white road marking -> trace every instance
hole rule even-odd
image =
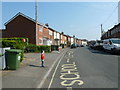
[[[65,83],[69,80],[65,80],[61,82],[61,85],[66,86],[70,86],[74,85],[74,83],[78,82],[79,87],[80,86],[84,84],[85,83],[81,80],[74,80],[70,82],[72,83]]]
[[[72,87],[67,87],[67,90],[72,90]]]
[[[72,53],[69,53],[69,57],[70,55]]]
[[[62,87],[63,86],[66,86],[67,90],[68,90],[71,89],[68,87],[72,86],[76,83],[80,86],[84,84],[85,83],[81,80],[78,79],[80,79],[80,75],[77,71],[77,68],[74,61],[73,64],[64,64],[62,65],[60,79],[64,80],[61,82]],[[66,77],[69,75],[74,75],[74,77]],[[74,72],[73,73],[73,71],[74,71]],[[68,88],[69,88],[69,89],[68,89]]]
[[[69,63],[69,57],[67,60],[67,63]]]
[[[72,50],[71,53],[73,54]]]
[[[72,51],[68,51],[72,53],[74,52]]]
[[[75,64],[75,62],[72,63]]]
[[[60,77],[60,79],[67,80],[73,80],[81,78],[80,77],[80,75],[75,73],[65,73],[64,75],[63,73]],[[64,77],[67,75],[74,75],[76,77],[72,78],[68,78]]]
[[[43,78],[40,84],[37,86],[37,88],[42,88],[43,85],[47,77],[53,68],[55,64],[58,61],[59,58],[61,59],[64,56],[64,54],[66,52],[62,53],[62,57],[60,56],[56,59],[56,61],[52,64],[51,68],[48,71]],[[61,58],[60,57],[61,57]]]
[[[48,89],[49,90],[49,89],[51,86],[56,72],[59,65],[61,61],[64,56],[64,54],[60,59],[58,63],[52,76],[52,78],[49,84]]]
[[[73,59],[73,54],[72,57]]]

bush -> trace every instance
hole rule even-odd
[[[0,43],[2,43],[2,47],[1,45],[2,48],[7,47],[11,47],[11,49],[18,49],[22,50],[21,59],[20,61],[22,61],[24,56],[24,47],[28,44],[28,39],[26,38],[0,38]],[[27,42],[23,42],[22,39],[26,39],[27,41]]]
[[[54,50],[58,51],[59,45],[51,45],[51,50],[54,51]]]
[[[45,46],[38,46],[39,50],[44,50],[46,52],[51,52],[51,46],[43,45]]]
[[[27,47],[26,45],[25,52],[41,52],[43,49],[45,52],[49,52],[47,53],[51,52],[51,46],[44,45],[40,46],[37,46],[33,44],[29,44]]]

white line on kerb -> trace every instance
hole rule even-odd
[[[52,65],[50,69],[48,71],[43,78],[41,82],[37,87],[38,88],[42,88],[42,86],[44,83],[47,77],[53,68],[55,64],[61,56],[60,55]],[[64,56],[64,53],[61,54]]]
[[[52,78],[49,84],[48,89],[49,90],[49,89],[51,86],[56,72],[59,65],[61,61],[64,56],[64,54],[60,59],[58,63],[52,76]]]

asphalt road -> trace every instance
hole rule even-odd
[[[44,83],[43,88],[66,88],[70,90],[72,90],[72,88],[118,88],[118,57],[120,56],[114,55],[113,55],[99,51],[90,49],[91,48],[86,47],[82,47],[80,48],[74,49],[70,49],[58,63],[55,67],[51,72]]]

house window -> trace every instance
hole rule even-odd
[[[42,39],[39,39],[39,44],[42,44]]]
[[[67,39],[65,36],[65,41]]]
[[[39,28],[39,31],[43,32],[42,31],[43,27],[41,25]]]
[[[52,31],[50,30],[49,30],[49,35],[53,36],[52,35]]]
[[[61,34],[61,39],[63,39],[62,35]]]

